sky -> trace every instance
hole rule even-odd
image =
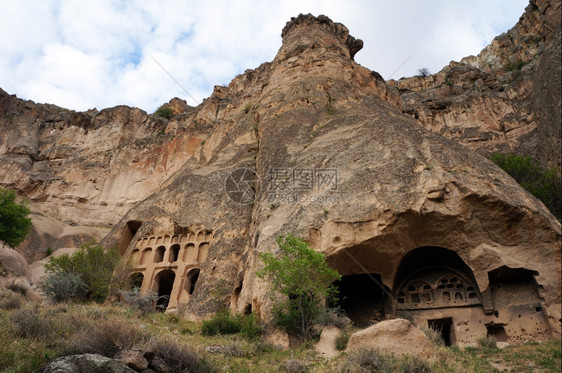
[[[453,60],[458,61],[463,57],[477,54],[496,36],[512,27],[523,13],[529,0],[374,0],[354,1],[288,0],[234,1],[150,0],[103,0],[89,1],[67,0],[0,0],[2,19],[0,26],[0,87],[11,94],[40,103],[50,103],[74,110],[101,109],[118,105],[130,105],[151,112],[174,97],[185,99],[189,105],[195,106],[211,94],[215,85],[226,85],[238,74],[272,60],[281,45],[281,31],[287,21],[301,13],[323,14],[347,26],[351,35],[364,41],[364,48],[354,57],[358,63],[381,74],[385,79],[412,76],[423,66],[436,73]]]

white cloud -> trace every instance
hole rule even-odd
[[[290,17],[303,13],[324,14],[346,25],[353,36],[363,39],[366,47],[355,56],[358,62],[388,78],[404,60],[414,52],[414,56],[395,74],[394,78],[414,75],[419,67],[427,67],[434,73],[451,61],[470,54],[476,54],[495,36],[513,26],[523,11],[527,0],[453,2],[444,0],[428,2],[408,0],[390,2],[365,0],[352,2],[300,0],[243,1],[145,1],[103,0],[92,2],[34,0],[23,2],[0,0],[3,18],[0,28],[0,87],[23,98],[52,103],[78,110],[95,107],[99,109],[120,104],[140,107],[150,112],[174,96],[181,97],[194,104],[185,92],[148,56],[149,52],[199,101],[210,94],[214,85],[228,83],[236,75],[273,59],[281,43],[281,30]]]

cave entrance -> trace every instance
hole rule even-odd
[[[175,275],[174,271],[170,270],[164,270],[159,272],[155,279],[155,283],[157,288],[157,293],[158,297],[157,304],[157,310],[161,311],[165,311],[168,305],[172,291],[175,279]]]
[[[504,324],[496,324],[492,323],[486,325],[487,331],[487,336],[490,337],[494,337],[496,341],[501,342],[506,342],[508,341],[508,337],[504,327],[506,325]]]
[[[138,288],[139,290],[142,286],[142,285],[144,278],[144,274],[140,272],[135,272],[130,275],[128,279],[127,285],[128,289],[133,289]]]
[[[381,284],[381,275],[372,273],[373,274],[359,274],[343,276],[340,280],[333,283],[338,290],[338,301],[330,306],[337,306],[342,309],[351,320],[358,326],[368,326],[377,321],[384,320],[384,303],[383,292],[379,284]]]
[[[446,346],[450,346],[456,343],[455,333],[454,332],[453,321],[452,317],[447,317],[449,318],[445,318],[428,320],[428,327],[440,333],[443,339]]]
[[[118,242],[118,251],[122,256],[126,251],[133,238],[142,225],[142,221],[128,221],[123,228],[119,237]]]

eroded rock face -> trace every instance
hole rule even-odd
[[[532,0],[517,24],[507,32],[495,38],[479,55],[466,57],[459,62],[452,62],[438,73],[427,77],[413,77],[388,82],[392,86],[399,89],[402,111],[412,116],[426,129],[456,140],[462,144],[487,156],[496,153],[512,153],[531,156],[546,168],[561,166],[561,137],[560,126],[561,118],[560,23],[560,1]]]
[[[185,160],[193,156],[193,151],[206,136],[206,124],[187,120],[190,116],[188,106],[180,100],[172,100],[170,104],[175,112],[182,113],[169,120],[149,115],[140,109],[121,106],[100,111],[74,112],[53,105],[37,104],[31,101],[23,101],[0,90],[0,186],[15,189],[40,207],[42,212],[51,214],[61,221],[76,225],[101,225],[108,226],[115,223],[133,206],[159,188],[166,179],[179,169]],[[189,122],[194,127],[189,129],[184,126]]]
[[[258,253],[276,250],[275,238],[290,233],[305,237],[315,249],[326,254],[328,263],[345,277],[340,289],[374,286],[373,297],[356,297],[351,293],[341,294],[352,302],[344,306],[351,315],[358,309],[362,320],[372,321],[397,316],[407,317],[417,325],[442,325],[454,334],[443,335],[450,343],[473,344],[481,335],[505,333],[512,342],[535,338],[549,338],[560,333],[560,224],[541,203],[487,159],[452,140],[430,132],[397,108],[398,97],[377,75],[353,62],[345,35],[319,17],[299,16],[285,27],[282,46],[275,60],[237,77],[226,87],[216,87],[214,94],[198,108],[192,120],[205,118],[214,125],[212,134],[162,189],[129,211],[103,242],[107,245],[118,244],[132,258],[143,289],[171,295],[168,311],[183,311],[188,318],[204,318],[225,305],[238,312],[254,312],[269,321],[272,302],[268,285],[254,275],[261,266]]]
[[[486,158],[449,133],[405,114],[404,101],[410,96],[412,107],[426,110],[422,89],[406,82],[387,84],[379,75],[355,63],[352,58],[361,45],[344,26],[321,16],[299,15],[283,29],[283,44],[274,60],[236,77],[227,87],[217,86],[209,99],[168,121],[147,115],[140,110],[120,107],[99,112],[51,114],[53,107],[22,102],[4,95],[1,103],[4,140],[1,145],[4,185],[12,186],[69,220],[113,222],[122,215],[102,244],[117,247],[134,266],[131,284],[170,297],[166,309],[193,319],[205,318],[225,306],[236,312],[253,312],[269,322],[273,303],[268,284],[254,275],[262,265],[258,253],[276,251],[276,237],[290,233],[304,237],[344,277],[338,286],[347,303],[341,305],[353,319],[368,323],[398,316],[407,318],[415,325],[440,327],[449,343],[471,344],[483,335],[492,334],[512,342],[531,339],[547,339],[560,336],[560,224],[542,204]],[[431,82],[451,76],[462,86],[467,79],[479,78],[485,94],[471,96],[464,88],[458,91],[486,108],[505,101],[511,107],[497,116],[507,125],[519,126],[527,106],[522,97],[532,91],[533,85],[512,75],[497,76],[476,64],[461,63],[428,80],[431,89],[439,90]],[[484,134],[481,124],[473,125],[468,114],[458,118],[463,134]],[[348,290],[369,287],[373,296],[364,297]],[[509,88],[507,96],[495,85],[504,79]],[[99,161],[85,168],[82,158]],[[403,83],[412,95],[395,87]],[[38,162],[46,167],[33,174]],[[25,141],[18,138],[22,132],[29,134]]]

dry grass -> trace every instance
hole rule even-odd
[[[501,349],[479,348],[436,347],[436,354],[425,360],[408,357],[394,357],[367,352],[359,356],[343,353],[331,361],[325,360],[315,352],[311,341],[294,346],[284,352],[267,344],[262,338],[258,340],[248,340],[239,335],[226,335],[206,336],[201,333],[201,322],[192,322],[174,315],[155,313],[142,316],[138,312],[119,306],[61,304],[43,308],[25,306],[20,309],[0,309],[0,372],[38,372],[50,361],[63,354],[91,352],[97,352],[112,357],[119,349],[133,347],[151,351],[174,371],[210,372],[215,371],[242,372],[298,371],[321,372],[360,372],[375,371],[373,367],[382,371],[422,373],[433,372],[490,372],[499,371],[558,372],[560,365],[560,342],[533,343]],[[214,353],[206,352],[207,346],[218,346]]]

